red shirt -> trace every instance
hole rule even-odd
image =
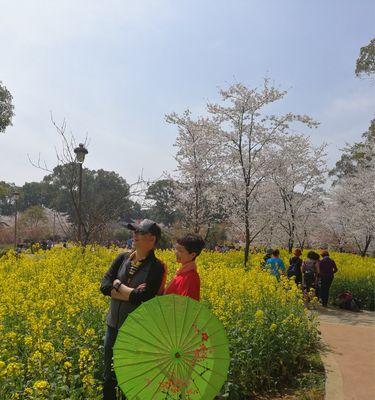
[[[172,280],[166,289],[164,294],[175,294],[190,297],[198,301],[200,300],[200,278],[197,272],[195,263],[190,263],[186,264],[177,271],[176,276]]]

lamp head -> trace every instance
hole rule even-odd
[[[79,163],[83,163],[85,158],[85,155],[88,154],[88,150],[84,147],[84,144],[80,143],[79,146],[74,149],[74,154],[75,152],[77,160]]]

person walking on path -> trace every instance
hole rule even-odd
[[[293,258],[292,256],[289,261],[290,265],[288,269],[287,274],[289,278],[293,276],[295,277],[295,283],[298,285],[302,283],[302,273],[301,269],[302,265],[302,261],[301,257],[302,253],[301,249],[295,249]]]
[[[266,261],[266,265],[270,270],[271,274],[275,276],[279,281],[280,278],[280,271],[284,276],[286,272],[286,269],[284,263],[280,257],[280,253],[278,249],[274,249],[272,253],[272,257],[270,258]]]
[[[176,261],[182,265],[177,271],[175,276],[166,288],[165,294],[175,294],[190,297],[198,301],[200,300],[200,278],[197,271],[197,267],[195,261],[205,246],[205,243],[201,236],[194,234],[187,234],[187,235],[177,240],[175,247]]]
[[[307,255],[307,260],[303,261],[301,269],[302,275],[302,286],[305,293],[307,297],[311,289],[316,290],[317,286],[317,282],[319,271],[319,258],[320,258],[319,254],[311,250]]]
[[[335,261],[330,258],[328,250],[323,250],[321,253],[322,259],[319,263],[319,273],[320,287],[319,296],[322,302],[323,307],[328,307],[329,291],[334,278],[334,274],[338,271]]]
[[[156,245],[161,236],[161,228],[153,221],[145,219],[139,224],[128,224],[127,228],[133,231],[133,237],[135,252],[128,257],[128,253],[121,253],[113,262],[111,266],[102,279],[100,289],[103,294],[111,297],[110,307],[106,319],[107,328],[104,343],[104,365],[103,400],[116,400],[117,384],[116,376],[113,369],[113,347],[119,330],[128,315],[142,303],[152,298],[163,290],[163,283],[165,283],[165,267],[161,261],[156,258],[154,251]],[[145,288],[140,288],[141,284],[145,284]]]

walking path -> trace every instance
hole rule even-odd
[[[326,395],[325,400],[370,400],[375,399],[375,312],[368,312],[364,311],[359,313],[331,308],[320,308],[319,313],[320,329],[325,348],[322,353],[322,357],[326,371]]]

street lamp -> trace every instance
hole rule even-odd
[[[88,154],[88,150],[84,147],[84,144],[80,143],[78,147],[74,149],[74,153],[76,154],[76,160],[79,164],[79,189],[78,210],[78,240],[80,243],[81,239],[81,228],[82,224],[81,213],[81,204],[82,182],[82,165],[84,161],[86,154]]]
[[[14,192],[13,194],[13,198],[15,203],[15,215],[14,220],[15,218],[14,227],[14,247],[16,250],[17,246],[17,222],[18,206],[18,202],[19,196],[20,196],[18,192]]]

